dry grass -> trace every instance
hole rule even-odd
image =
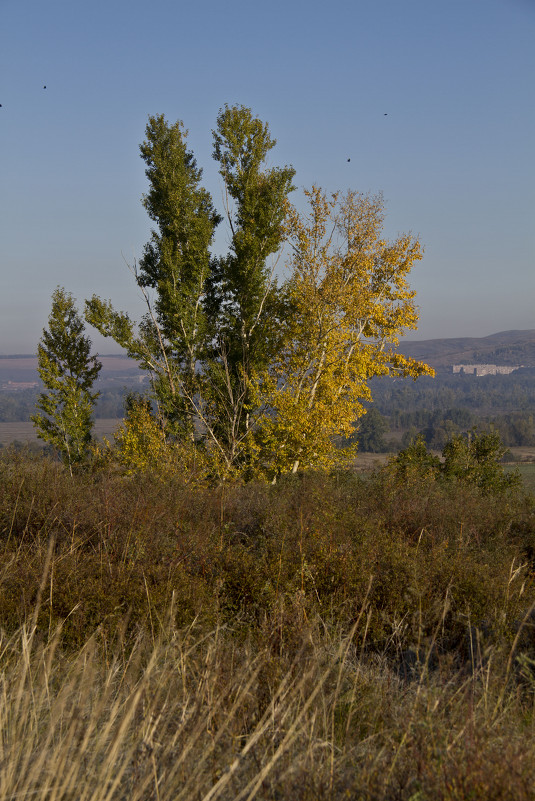
[[[450,801],[501,799],[532,800],[535,783],[534,693],[533,663],[525,660],[514,684],[499,654],[486,653],[485,660],[469,672],[430,670],[426,654],[416,678],[404,680],[384,658],[368,656],[365,645],[356,646],[358,628],[367,629],[366,607],[350,633],[333,637],[318,622],[304,630],[296,653],[273,655],[269,641],[261,651],[239,643],[228,628],[199,633],[194,624],[181,631],[170,628],[154,641],[142,635],[126,653],[119,634],[113,649],[96,634],[75,653],[63,654],[57,636],[41,642],[33,628],[25,628],[1,644],[0,767],[0,797],[6,801],[17,799],[103,801],[114,799],[172,801],[242,801],[256,799],[319,801],[346,799],[442,799]]]
[[[352,474],[308,474],[271,487],[262,484],[213,488],[186,485],[184,477],[162,481],[150,476],[126,478],[111,471],[70,477],[53,462],[13,453],[0,460],[0,799],[147,801],[343,801],[448,801],[527,800],[535,798],[535,683],[534,588],[535,520],[533,501],[521,495],[483,496],[473,488],[422,481],[401,486],[382,473],[365,480]]]

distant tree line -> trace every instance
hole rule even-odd
[[[437,376],[434,380],[423,377],[414,382],[379,379],[371,382],[374,401],[369,407],[367,414],[356,423],[356,430],[350,441],[357,441],[362,452],[392,452],[407,446],[420,436],[427,447],[440,451],[452,437],[475,428],[481,431],[496,432],[506,447],[535,446],[535,369],[526,369],[507,376]]]
[[[462,393],[438,378],[436,386],[419,386],[430,383],[422,377],[416,382],[402,382],[406,385],[398,388],[398,381],[392,387],[382,386],[378,392],[375,386],[376,401],[369,406],[367,414],[359,419],[357,430],[350,440],[359,442],[359,451],[376,453],[397,451],[399,445],[406,447],[418,434],[422,435],[427,446],[439,451],[451,435],[474,428],[497,431],[506,447],[535,446],[535,376],[516,374],[513,376],[490,376],[476,379],[491,385],[485,399],[491,401],[494,409],[506,409],[501,413],[485,413],[476,406],[447,405],[447,401],[458,398],[461,405],[466,398],[473,401],[479,396],[480,386],[466,388],[467,382],[463,380]],[[0,422],[29,422],[38,396],[38,390],[29,389],[14,393],[0,392]],[[100,419],[123,418],[125,413],[125,400],[132,388],[125,387],[118,389],[103,389],[96,403],[94,418]],[[516,410],[510,399],[517,398]],[[513,410],[505,410],[513,405]]]
[[[403,435],[401,441],[403,446],[409,444],[416,436],[421,435],[428,447],[440,450],[455,435],[476,428],[497,433],[504,445],[508,447],[523,446],[535,446],[535,418],[533,414],[520,412],[485,417],[461,408],[454,408],[444,412],[438,411],[419,410],[413,413],[403,413],[399,415],[399,420],[405,422]]]
[[[480,415],[515,412],[528,412],[535,413],[535,368],[525,368],[508,375],[491,375],[478,377],[459,374],[438,374],[434,379],[423,376],[414,382],[400,379],[380,378],[372,379],[370,384],[375,406],[382,414],[392,415],[403,412],[424,409],[433,411],[457,408],[467,409]]]

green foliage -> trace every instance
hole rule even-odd
[[[37,404],[39,412],[31,417],[39,437],[52,445],[60,455],[72,474],[73,467],[83,462],[88,456],[91,437],[93,408],[99,393],[90,391],[102,366],[95,356],[90,356],[91,342],[84,334],[84,324],[77,311],[71,294],[59,287],[52,294],[52,307],[49,319],[49,330],[45,329],[38,347],[38,372],[48,392],[40,394]]]
[[[417,481],[426,478],[436,479],[440,474],[441,466],[439,458],[428,451],[422,437],[418,436],[415,440],[402,450],[390,461],[387,469],[391,470],[402,480],[412,479]]]
[[[396,409],[401,413],[445,411],[456,408],[480,414],[500,414],[535,411],[535,370],[519,370],[509,375],[490,375],[478,377],[440,372],[432,379],[424,376],[416,382],[393,380],[383,378],[371,380],[375,401],[380,412],[385,413],[385,408]]]
[[[228,205],[226,211],[231,234],[230,253],[215,263],[208,301],[214,317],[216,337],[224,339],[232,373],[241,365],[248,375],[253,368],[263,367],[272,355],[273,337],[271,312],[276,288],[267,258],[278,252],[284,240],[287,197],[294,188],[292,182],[296,170],[290,167],[263,169],[263,165],[276,142],[270,135],[268,125],[253,116],[250,108],[225,106],[219,113],[214,138],[214,158],[219,162],[221,175],[232,206]]]
[[[503,492],[520,487],[521,481],[518,472],[505,473],[500,461],[504,455],[505,450],[497,433],[489,433],[477,435],[475,433],[466,437],[460,436],[453,437],[445,446],[443,452],[444,462],[442,470],[445,478],[474,484],[485,492]]]
[[[158,231],[152,231],[151,240],[146,246],[136,276],[139,285],[155,290],[154,314],[145,320],[146,344],[152,339],[154,353],[164,357],[170,369],[158,375],[157,395],[169,422],[173,422],[183,432],[192,432],[193,422],[186,405],[181,402],[173,374],[173,366],[185,392],[191,395],[196,391],[195,366],[206,346],[206,318],[202,301],[210,272],[210,247],[216,226],[221,219],[214,208],[209,193],[200,186],[202,174],[186,144],[186,133],[181,122],[171,125],[161,116],[150,117],[146,129],[146,139],[140,147],[142,157],[147,166],[146,174],[151,188],[142,200],[150,218],[158,224]]]
[[[361,413],[360,398],[370,399],[367,383],[373,374],[418,375],[432,372],[427,366],[396,352],[401,333],[416,326],[418,314],[407,278],[413,263],[423,256],[419,240],[408,234],[389,242],[382,238],[384,207],[382,197],[350,192],[328,198],[318,186],[306,193],[311,210],[303,215],[289,205],[294,169],[265,166],[275,144],[268,127],[247,108],[227,105],[220,111],[213,134],[213,152],[224,184],[229,240],[227,255],[210,255],[214,229],[221,219],[200,182],[202,174],[186,144],[186,134],[180,121],[171,126],[162,116],[150,117],[141,151],[151,188],[142,202],[157,226],[133,275],[145,298],[148,312],[138,325],[95,295],[86,305],[86,320],[106,336],[111,336],[151,374],[153,394],[166,438],[188,440],[219,476],[266,477],[274,481],[279,474],[312,466],[328,466],[350,458],[335,449],[334,438],[351,435],[353,419]],[[286,239],[292,244],[288,279],[279,287],[273,271]]]
[[[29,421],[34,410],[38,394],[37,389],[26,389],[15,393],[11,392],[0,392],[0,422],[10,422]]]
[[[466,432],[477,426],[478,430],[496,431],[506,447],[533,446],[535,442],[535,370],[524,369],[508,375],[491,375],[479,377],[446,374],[440,371],[433,379],[422,377],[415,382],[404,380],[393,381],[387,378],[372,379],[370,383],[375,408],[388,419],[391,431],[402,432],[404,445],[408,445],[417,433],[422,433],[428,447],[437,450],[442,450],[447,441],[454,435]]]
[[[221,462],[226,472],[245,458],[243,445],[251,424],[251,372],[268,360],[277,344],[277,323],[283,304],[277,295],[267,259],[278,250],[284,237],[285,204],[294,172],[291,168],[262,169],[262,165],[275,143],[266,124],[254,117],[248,108],[227,106],[219,115],[214,136],[214,158],[219,161],[228,199],[235,206],[226,210],[231,233],[230,251],[226,257],[213,258],[209,251],[215,226],[221,221],[207,192],[200,186],[201,172],[186,144],[186,133],[181,122],[171,125],[161,116],[149,118],[146,141],[140,146],[151,188],[143,201],[150,216],[157,224],[134,276],[147,301],[147,313],[137,329],[127,315],[115,311],[111,304],[95,296],[86,304],[86,320],[106,336],[111,336],[151,374],[153,391],[168,436],[186,436],[212,451],[214,464]],[[147,292],[154,291],[154,302]]]
[[[127,476],[139,471],[151,470],[157,472],[164,469],[168,460],[168,449],[162,427],[158,422],[153,413],[150,400],[146,398],[131,394],[126,397],[125,409],[126,413],[123,423],[114,436],[115,444],[115,455],[118,461],[125,469]]]
[[[271,136],[268,125],[255,117],[247,107],[226,105],[219,113],[213,136],[213,156],[219,164],[226,195],[226,216],[230,231],[230,247],[227,255],[214,259],[212,274],[207,287],[206,307],[211,319],[212,347],[207,373],[210,379],[203,411],[210,419],[205,421],[216,438],[229,463],[246,467],[251,457],[248,439],[259,415],[264,413],[264,405],[255,388],[258,373],[270,363],[280,347],[283,322],[289,311],[284,293],[277,288],[273,265],[267,261],[277,254],[286,237],[287,198],[294,188],[292,182],[295,172],[292,167],[266,168],[265,163],[276,142]]]
[[[473,432],[468,435],[455,435],[446,443],[442,452],[443,461],[428,451],[423,437],[419,435],[412,443],[389,462],[386,469],[405,481],[408,477],[439,479],[443,481],[452,481],[474,486],[485,493],[505,493],[512,490],[518,490],[521,485],[521,478],[517,471],[506,473],[500,461],[506,451],[496,433],[480,433]]]
[[[39,394],[38,388],[13,392],[0,392],[0,422],[30,422]],[[93,414],[95,419],[108,419],[119,418],[123,416],[125,407],[125,397],[129,392],[128,388],[123,386],[119,389],[111,388],[105,388],[101,389],[95,405]]]
[[[357,442],[360,451],[372,453],[380,453],[385,451],[387,447],[385,436],[389,429],[388,422],[382,414],[373,406],[358,420],[356,433],[350,439],[351,442]]]

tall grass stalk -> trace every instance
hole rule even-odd
[[[400,679],[384,659],[367,653],[357,630],[366,626],[366,611],[348,634],[328,635],[320,621],[304,633],[300,649],[292,656],[274,657],[268,648],[256,653],[245,643],[238,645],[228,628],[201,633],[193,626],[181,631],[170,629],[153,643],[151,635],[141,635],[128,652],[122,650],[119,637],[108,665],[98,631],[75,653],[62,652],[60,630],[45,642],[25,627],[0,645],[0,797],[6,801],[17,799],[103,801],[153,799],[157,801],[252,801],[256,799],[322,799],[365,798],[434,799],[533,798],[534,758],[533,682],[521,691],[511,688],[506,669],[494,669],[489,661],[478,673],[449,672],[447,676],[424,670],[414,682]],[[483,775],[484,764],[492,774],[492,782]]]

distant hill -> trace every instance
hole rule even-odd
[[[400,344],[400,351],[405,355],[425,362],[436,368],[448,367],[454,364],[473,364],[520,365],[527,367],[535,367],[535,329],[529,330],[517,330],[500,332],[483,338],[449,338],[418,341],[402,340]]]

